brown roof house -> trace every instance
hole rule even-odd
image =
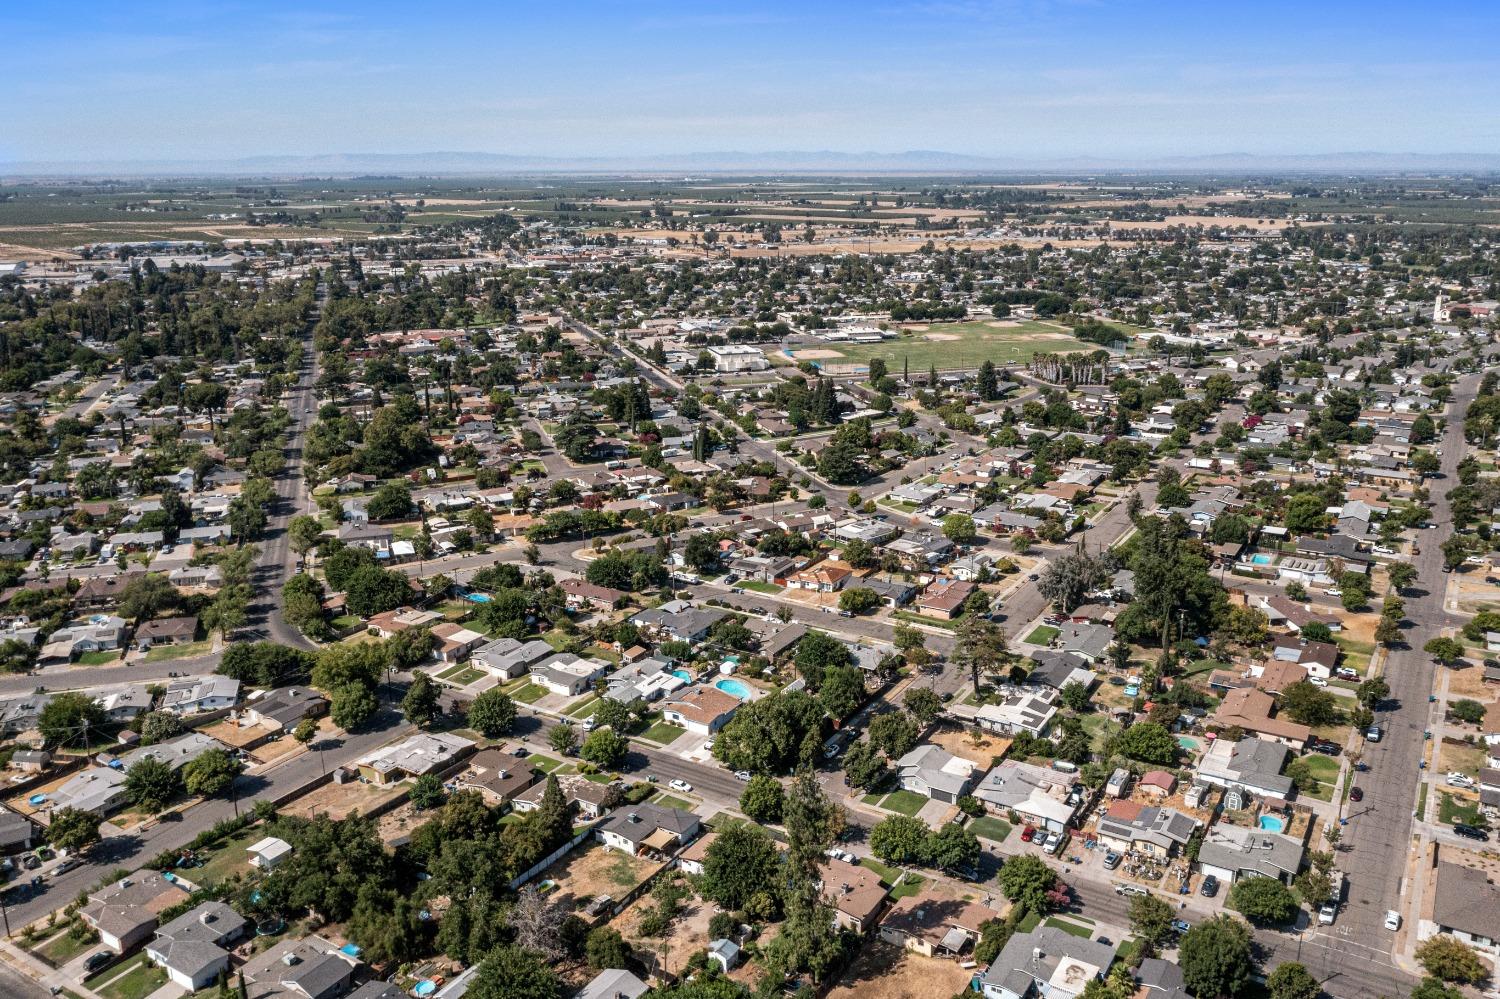
[[[151,620],[140,625],[136,630],[134,640],[138,648],[144,651],[159,646],[183,645],[191,643],[196,636],[198,628],[198,618],[194,616],[175,617]]]
[[[535,785],[543,777],[543,773],[524,759],[491,747],[480,752],[471,759],[467,768],[456,780],[458,788],[478,791],[488,805],[508,806],[516,796]]]
[[[916,612],[927,616],[951,620],[959,614],[965,601],[978,587],[972,582],[945,578],[933,582],[915,602]]]
[[[860,934],[865,934],[875,927],[876,919],[883,907],[887,891],[873,870],[835,858],[830,858],[819,864],[822,898],[833,909],[836,924]]]
[[[716,688],[704,685],[697,685],[682,689],[663,703],[662,709],[664,721],[681,725],[694,734],[711,735],[727,724],[742,703],[738,697]]]
[[[577,610],[586,608],[602,611],[617,609],[624,604],[629,595],[624,591],[594,584],[582,579],[570,579],[560,581],[559,586],[566,596],[566,603],[569,609]]]
[[[1257,688],[1243,688],[1229,691],[1224,697],[1213,719],[1224,728],[1237,727],[1248,733],[1300,749],[1305,746],[1311,735],[1310,727],[1275,717],[1276,705],[1271,695]]]
[[[120,954],[145,940],[158,927],[158,914],[190,898],[187,892],[155,871],[138,870],[89,893],[88,901],[79,913],[87,925],[98,932],[102,943],[116,954]]]
[[[994,910],[980,904],[943,897],[925,889],[917,895],[907,896],[895,902],[880,926],[880,938],[928,957],[944,954],[956,955],[977,941],[981,934],[981,924],[998,916]]]

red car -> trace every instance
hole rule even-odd
[[[1022,842],[1031,842],[1036,834],[1036,829],[1029,825],[1024,827],[1021,837]]]
[[[1362,801],[1364,795],[1362,789],[1358,787],[1353,787],[1350,792],[1350,799],[1355,803]]]

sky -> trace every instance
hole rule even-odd
[[[317,3],[312,1],[77,3],[0,4],[0,162],[218,160],[265,155],[471,151],[526,155],[627,157],[732,150],[944,151],[998,157],[1159,157],[1229,153],[1272,155],[1344,152],[1500,153],[1500,4],[1489,0],[1402,3],[1389,0],[1222,3],[1215,0],[970,0],[738,3],[564,0]]]

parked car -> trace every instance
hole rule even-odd
[[[1062,834],[1058,832],[1051,832],[1047,836],[1042,848],[1046,852],[1050,854],[1056,853],[1061,848],[1063,840]]]
[[[1366,731],[1365,736],[1366,740],[1373,743],[1377,743],[1381,741],[1383,733],[1380,725],[1373,725]]]
[[[1398,931],[1401,926],[1401,917],[1399,913],[1394,910],[1387,910],[1384,919],[1384,925],[1387,930]]]
[[[1349,667],[1341,667],[1335,669],[1335,675],[1342,679],[1356,680],[1360,677],[1357,671]]]
[[[1181,935],[1191,929],[1191,924],[1181,919],[1173,919],[1170,924],[1172,929]]]
[[[1350,800],[1357,803],[1363,800],[1364,794],[1361,788],[1356,786],[1350,789]]]
[[[1449,772],[1446,776],[1446,783],[1450,786],[1466,788],[1473,788],[1475,781],[1467,775],[1460,772]]]
[[[1484,830],[1472,825],[1464,823],[1454,823],[1453,828],[1454,833],[1459,836],[1465,838],[1484,842],[1488,842],[1490,838],[1488,833]]]
[[[1336,905],[1330,902],[1321,906],[1318,911],[1318,921],[1320,925],[1332,925],[1335,921],[1337,910]]]
[[[1316,687],[1327,687],[1329,682],[1325,679],[1317,677],[1310,677],[1308,681],[1310,684]]]
[[[1113,851],[1110,851],[1105,854],[1104,865],[1107,870],[1113,870],[1118,867],[1122,860],[1121,855]]]
[[[691,792],[693,789],[692,785],[681,779],[674,779],[669,782],[669,787],[680,792]]]
[[[752,776],[749,771],[741,770],[735,772],[734,776],[739,780],[744,782],[748,782]]]
[[[1113,886],[1115,891],[1118,895],[1127,896],[1145,896],[1150,894],[1148,890],[1140,886],[1131,884],[1117,884]]]
[[[1037,831],[1032,825],[1026,825],[1021,835],[1021,841],[1029,843],[1033,841]]]
[[[1215,875],[1209,875],[1203,879],[1200,888],[1200,894],[1204,897],[1213,898],[1216,894],[1219,887],[1219,883]]]
[[[114,960],[115,956],[111,951],[100,951],[90,956],[84,963],[84,969],[88,974],[93,974],[101,970],[110,964]]]

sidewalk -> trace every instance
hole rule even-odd
[[[64,969],[55,970],[8,940],[2,940],[0,944],[0,960],[45,989],[60,987],[83,999],[103,999],[98,994],[82,985],[80,981],[67,976]]]

